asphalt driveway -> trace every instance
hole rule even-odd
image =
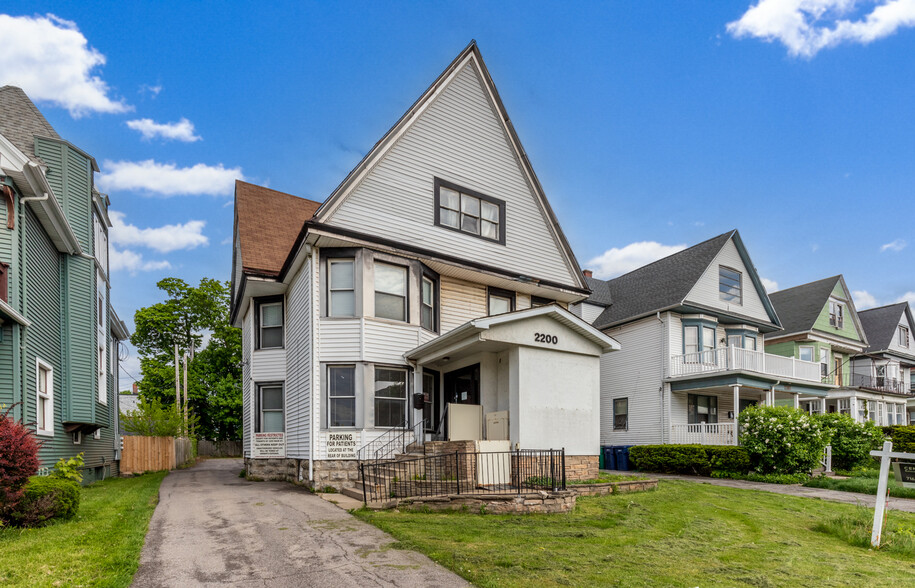
[[[376,528],[354,518],[350,514],[293,484],[281,482],[249,482],[237,476],[243,466],[241,459],[215,459],[204,461],[192,468],[170,472],[161,485],[159,504],[154,512],[133,586],[137,588],[207,586],[319,586],[323,588],[341,586],[439,586],[443,587],[466,586],[466,581],[416,552],[389,548],[394,539]]]

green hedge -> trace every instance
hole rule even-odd
[[[36,477],[30,477],[24,488],[24,496],[17,509],[15,521],[18,526],[27,527],[38,526],[52,519],[69,519],[75,516],[78,510],[81,496],[81,489],[79,484],[71,480],[52,477]]]
[[[747,472],[750,468],[749,456],[742,447],[732,446],[688,445],[643,445],[632,447],[629,452],[630,460],[638,470],[651,472],[696,475],[710,475],[712,471]]]
[[[889,437],[893,444],[893,450],[903,452],[915,452],[915,426],[909,425],[896,425],[892,426],[882,427],[884,434]]]

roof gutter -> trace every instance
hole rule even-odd
[[[38,196],[24,197],[19,200],[24,203],[34,202],[43,209],[50,219],[53,225],[53,232],[57,234],[62,242],[66,253],[77,255],[82,255],[81,246],[66,217],[40,165],[33,161],[28,161],[23,167],[22,171],[26,178],[33,193],[40,195]]]

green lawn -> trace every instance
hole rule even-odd
[[[853,476],[846,479],[834,478],[823,476],[813,478],[804,484],[804,486],[822,488],[841,491],[854,492],[876,495],[879,481],[879,470],[872,470],[856,471]],[[890,470],[889,475],[888,492],[890,496],[902,498],[915,498],[915,489],[907,488],[895,482],[894,472]]]
[[[479,586],[776,586],[898,586],[915,584],[915,551],[870,550],[850,544],[851,538],[813,530],[818,525],[840,535],[844,524],[822,525],[840,518],[861,518],[862,511],[851,505],[687,482],[662,480],[657,491],[596,497],[579,497],[575,512],[568,515],[481,515],[465,513],[420,513],[358,510],[356,515],[395,536],[401,547],[419,550]],[[915,515],[893,512],[889,513],[889,525],[907,535],[915,526]]]
[[[132,478],[109,479],[83,488],[79,513],[73,520],[55,523],[43,528],[25,530],[12,528],[0,530],[0,586],[129,586],[137,568],[148,525],[157,501],[159,486],[166,472],[158,472]]]

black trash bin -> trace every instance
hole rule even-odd
[[[604,469],[611,470],[616,470],[616,457],[614,452],[615,446],[603,446],[604,464]]]
[[[621,471],[630,471],[629,454],[629,449],[633,446],[629,445],[624,446],[615,446],[614,449],[616,468]]]

